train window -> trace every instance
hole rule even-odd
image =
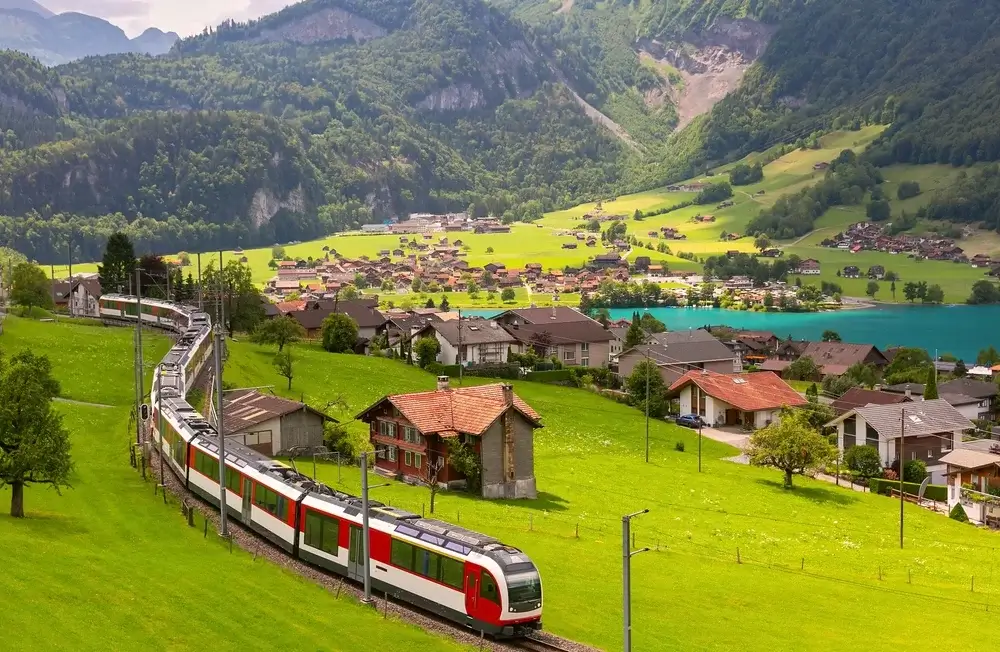
[[[528,572],[524,572],[507,575],[506,579],[508,587],[508,593],[511,603],[528,602],[535,602],[541,600],[541,585],[539,575],[537,571],[532,570]]]
[[[324,515],[309,511],[306,516],[305,531],[305,543],[310,546],[334,555],[339,554],[339,520]]]
[[[441,557],[440,572],[440,581],[445,584],[459,590],[463,589],[464,571],[464,564],[457,560],[447,557]]]
[[[255,492],[255,505],[273,515],[283,521],[287,519],[287,511],[288,503],[286,498],[276,492],[261,484],[257,484]]]
[[[234,470],[227,467],[226,472],[226,484],[228,489],[238,495],[242,495],[242,478],[240,474]]]
[[[432,552],[424,552],[424,568],[422,574],[429,578],[440,580],[440,570],[441,556]]]
[[[203,452],[198,450],[195,456],[195,470],[212,479],[217,483],[218,482],[219,470],[218,461]]]
[[[494,579],[489,573],[484,571],[481,576],[480,597],[481,597],[497,604],[501,603],[500,602],[497,585]]]
[[[409,571],[414,571],[414,559],[415,547],[405,542],[394,539],[391,545],[391,563],[396,566]]]

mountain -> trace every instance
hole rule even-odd
[[[66,90],[74,133],[0,157],[0,216],[0,236],[41,261],[55,255],[58,242],[72,231],[88,252],[99,251],[110,228],[126,224],[142,246],[164,251],[211,246],[251,246],[307,237],[412,212],[466,210],[504,215],[507,220],[532,219],[557,206],[567,206],[580,197],[603,197],[625,186],[627,165],[636,157],[630,145],[588,115],[586,102],[560,82],[562,73],[524,25],[479,0],[311,0],[251,23],[226,23],[205,34],[179,42],[165,58],[125,54],[84,59],[55,69],[59,84]],[[229,143],[233,129],[240,135],[238,148]],[[302,186],[302,201],[289,194]]]
[[[179,37],[173,33],[165,33],[155,29],[148,30],[135,39],[129,39],[121,29],[103,19],[80,13],[71,12],[55,15],[36,3],[25,0],[0,0],[0,49],[9,49],[26,53],[37,58],[46,65],[56,65],[89,56],[131,52],[140,52],[150,54],[165,54]]]

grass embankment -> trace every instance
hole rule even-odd
[[[26,491],[27,519],[8,518],[9,490],[0,489],[0,547],[4,554],[4,568],[0,575],[0,628],[4,650],[236,650],[279,649],[302,650],[457,650],[461,647],[381,616],[345,597],[337,600],[332,594],[270,563],[223,545],[211,531],[205,541],[200,521],[188,529],[174,501],[167,505],[128,463],[128,446],[133,437],[127,426],[132,391],[130,331],[74,325],[37,324],[9,318],[0,345],[5,354],[27,347],[50,356],[65,397],[114,404],[114,409],[69,405],[58,406],[72,435],[75,472],[63,495],[36,487]],[[158,360],[167,347],[166,338],[151,336],[147,340],[147,360]]]
[[[652,511],[634,522],[636,545],[660,549],[633,558],[633,609],[636,650],[848,650],[860,640],[877,649],[919,644],[943,650],[972,650],[977,631],[994,618],[985,606],[1000,602],[1000,571],[994,573],[999,535],[960,524],[918,508],[906,506],[906,549],[898,545],[898,502],[799,477],[794,492],[781,489],[779,473],[720,461],[736,451],[707,439],[703,441],[703,472],[698,472],[697,433],[658,421],[650,424],[651,463],[643,463],[644,421],[638,411],[580,390],[520,382],[515,390],[541,413],[546,428],[536,432],[535,467],[540,495],[535,501],[485,502],[461,493],[439,493],[437,516],[496,536],[525,550],[540,566],[545,586],[547,629],[609,649],[621,647],[620,515],[648,507]],[[227,379],[239,385],[274,384],[278,392],[322,405],[340,394],[350,407],[333,415],[344,421],[384,394],[433,389],[433,376],[391,360],[327,354],[311,346],[296,347],[297,377],[290,393],[270,366],[274,350],[237,342],[232,346]],[[427,489],[394,483],[375,492],[378,499],[419,512],[429,504]],[[342,488],[358,491],[359,475],[354,468],[342,470]],[[321,466],[321,478],[336,485],[336,465]],[[349,421],[352,433],[365,433],[366,425]]]

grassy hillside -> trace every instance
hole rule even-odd
[[[377,614],[346,597],[340,598],[270,563],[222,545],[212,533],[204,540],[200,522],[188,529],[175,502],[166,505],[153,492],[153,481],[146,482],[128,465],[131,339],[128,331],[89,326],[41,324],[8,317],[0,349],[8,353],[24,347],[49,354],[66,397],[114,404],[114,409],[63,404],[60,408],[71,434],[76,471],[62,497],[40,487],[26,491],[27,519],[8,518],[9,490],[0,488],[0,547],[4,552],[4,571],[0,575],[0,592],[5,598],[0,620],[5,650],[201,650],[296,649],[353,651],[374,649],[373,639],[381,650],[458,650],[463,648]],[[150,356],[165,352],[166,338],[149,338]]]
[[[650,425],[651,463],[643,463],[644,422],[640,412],[580,390],[520,382],[515,390],[541,414],[546,427],[536,433],[536,475],[540,494],[535,501],[485,502],[460,493],[438,494],[436,516],[490,533],[525,550],[540,565],[546,596],[545,626],[556,633],[614,650],[620,645],[620,516],[647,507],[651,512],[635,521],[636,545],[657,549],[633,559],[633,623],[637,650],[850,650],[861,640],[874,649],[922,644],[946,650],[973,649],[960,632],[975,631],[991,618],[985,606],[1000,599],[1000,575],[994,574],[997,534],[975,529],[909,505],[906,510],[906,548],[898,546],[898,503],[884,497],[852,492],[826,483],[797,478],[795,491],[782,490],[778,473],[721,461],[736,451],[708,440],[703,441],[703,472],[698,472],[697,433],[656,421]],[[274,385],[276,391],[322,405],[339,394],[350,406],[334,415],[345,420],[385,394],[434,388],[432,375],[385,359],[331,355],[310,347],[296,346],[297,378],[290,393],[269,364],[275,350],[235,342],[226,379],[239,385]],[[379,499],[417,512],[428,507],[428,491],[394,482],[376,491]],[[355,469],[343,468],[340,486],[356,492],[360,477]],[[321,478],[337,485],[336,465],[320,467]],[[365,425],[350,421],[349,430],[363,437]]]

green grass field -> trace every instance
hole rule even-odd
[[[794,492],[781,489],[779,473],[721,461],[735,450],[706,439],[703,443],[703,472],[698,472],[697,433],[655,420],[650,429],[650,464],[643,462],[644,421],[638,411],[580,390],[518,382],[515,390],[541,414],[546,427],[536,433],[535,468],[540,494],[538,500],[485,502],[458,492],[438,494],[437,516],[496,536],[525,550],[540,566],[545,588],[545,624],[552,632],[609,649],[621,648],[620,515],[648,507],[651,512],[635,521],[636,545],[657,550],[633,558],[633,602],[635,650],[847,650],[863,644],[874,649],[922,646],[944,650],[970,650],[979,643],[976,633],[992,627],[1000,594],[1000,569],[995,569],[1000,536],[907,505],[905,550],[898,545],[898,502],[799,477]],[[340,395],[350,406],[333,414],[359,436],[367,427],[349,419],[384,394],[433,389],[433,376],[392,360],[326,354],[315,347],[297,346],[298,375],[290,393],[270,365],[274,350],[238,342],[232,345],[227,380],[241,386],[274,384],[277,392],[322,405]],[[394,483],[376,490],[378,499],[418,512],[428,507],[427,489]],[[356,492],[361,478],[355,468],[343,468],[341,487]],[[321,479],[337,484],[336,465],[320,466]]]
[[[132,400],[129,332],[92,327],[31,323],[10,317],[0,338],[0,349],[8,353],[27,347],[50,356],[66,397],[115,404],[113,409],[65,404],[58,406],[72,435],[75,472],[62,496],[43,488],[29,488],[25,494],[27,519],[8,518],[9,490],[0,488],[0,545],[5,563],[0,575],[0,628],[4,650],[254,650],[267,649],[353,651],[458,650],[462,647],[376,613],[344,595],[341,599],[277,566],[236,549],[231,554],[212,532],[204,540],[200,515],[193,529],[186,525],[175,502],[166,505],[153,492],[153,481],[146,481],[128,464],[128,404]],[[162,354],[167,339],[152,338],[148,352]]]

